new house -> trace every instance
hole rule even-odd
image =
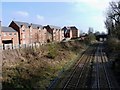
[[[31,39],[30,43],[38,43],[42,44],[47,43],[47,32],[48,34],[46,27],[45,29],[42,25],[34,24],[31,23],[30,28],[30,41]]]
[[[30,39],[29,32],[30,34],[29,25],[30,27],[29,23],[16,21],[12,21],[9,26],[10,27],[17,31],[18,32],[19,44],[29,44],[29,37]]]
[[[19,45],[18,32],[12,28],[10,27],[8,27],[2,26],[1,33],[1,38],[3,49],[14,49],[12,48]]]
[[[79,36],[79,30],[74,26],[65,27],[67,26],[63,27],[62,29],[64,32],[64,37],[67,38],[71,38],[69,39],[74,38],[80,37]]]
[[[62,27],[52,25],[48,25],[43,27],[46,28],[49,33],[48,34],[48,38],[47,36],[48,41],[58,42],[62,41],[63,38],[64,40],[64,31],[60,28]]]
[[[44,26],[37,24],[32,23],[30,24],[26,22],[16,21],[12,21],[9,26],[10,27],[2,27],[2,29],[0,31],[0,45],[2,45],[4,49],[7,47],[11,46],[13,48],[16,46],[26,45],[30,46],[29,45],[39,44],[40,45],[51,42],[60,42],[65,38],[75,38],[79,37],[79,31],[75,26],[71,26],[67,27],[66,26],[61,29],[61,27],[52,25],[48,25]]]
[[[52,41],[52,31],[46,26],[43,27],[42,25],[34,24],[32,23],[30,24],[26,22],[12,21],[9,26],[10,27],[11,27],[16,30],[17,30],[19,37],[19,44],[24,44],[29,45],[34,43],[38,43],[43,44],[48,42],[46,41],[50,41],[48,40]]]

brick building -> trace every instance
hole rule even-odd
[[[30,24],[26,22],[12,21],[9,26],[10,27],[11,27],[16,30],[17,30],[19,37],[19,44],[24,44],[28,45],[29,44],[38,43],[42,44],[47,43],[47,40],[50,41],[48,40],[52,41],[52,30],[49,30],[51,29],[47,26],[44,26],[44,27],[41,25],[30,23],[32,24]]]
[[[62,41],[63,38],[64,40],[64,33],[62,29],[61,28],[61,27],[50,25],[50,27],[53,31],[53,41],[58,42]]]
[[[46,38],[50,41],[57,42],[58,42],[62,41],[64,38],[64,32],[61,28],[61,27],[50,25],[45,26],[43,27],[46,28],[49,33],[48,36],[50,36]]]
[[[43,26],[38,24],[34,24],[32,23],[30,24],[26,22],[12,21],[9,26],[10,27],[2,27],[4,28],[1,33],[2,35],[0,38],[1,41],[0,42],[1,43],[5,45],[9,42],[4,41],[8,39],[10,44],[11,42],[12,46],[19,45],[29,45],[33,44],[32,45],[37,43],[42,44],[44,44],[50,42],[59,42],[63,40],[65,38],[75,38],[79,37],[79,31],[75,26],[65,27],[61,29],[61,27],[50,25]],[[14,36],[14,33],[18,33],[16,34]],[[16,39],[16,43],[15,41]]]
[[[64,32],[64,37],[67,38],[71,38],[69,39],[74,38],[80,37],[79,36],[79,31],[75,26],[65,27],[67,26],[63,27],[62,29]]]
[[[61,29],[62,28],[58,26],[48,25],[44,26],[37,24],[30,23],[32,24],[30,24],[26,22],[12,21],[7,29],[7,26],[6,29],[4,28],[5,29],[1,32],[0,33],[3,35],[1,39],[1,43],[6,43],[6,42],[2,40],[5,39],[11,40],[10,43],[12,43],[12,46],[17,45],[29,45],[33,44],[32,45],[37,43],[42,44],[44,44],[50,42],[59,42],[63,40],[65,38],[75,38],[79,37],[79,30],[74,26],[69,27],[65,27]],[[10,33],[10,31],[13,32],[13,33],[9,35],[8,33],[7,35],[7,31],[5,34],[5,30],[6,30]],[[12,34],[16,32],[17,33],[15,38],[15,36],[16,35]],[[16,37],[16,40],[17,38],[16,42],[14,41]],[[6,33],[6,37],[5,35]],[[11,38],[13,39],[10,39]]]
[[[17,31],[13,29],[10,27],[6,27],[2,26],[2,30],[1,31],[2,35],[1,40],[2,38],[2,43],[3,49],[9,49],[9,48],[13,49],[14,47],[19,45],[19,42],[18,35]]]
[[[19,44],[29,44],[29,39],[30,41],[29,37],[30,39],[29,33],[30,35],[30,27],[29,23],[16,21],[12,21],[9,26],[10,27],[14,29],[18,32]]]
[[[48,25],[46,26],[44,26],[43,29],[47,31],[46,36],[47,43],[48,42],[52,42],[53,40],[53,32],[52,28]]]
[[[47,31],[45,27],[44,29],[42,25],[35,24],[31,24],[30,31],[31,37],[30,41],[31,39],[32,43],[38,43],[42,44],[47,43]]]
[[[79,37],[79,31],[75,26],[71,26],[70,29],[72,32],[72,38],[76,38]]]
[[[62,29],[64,32],[64,37],[67,38],[72,38],[72,30],[71,32],[70,27],[63,27]]]

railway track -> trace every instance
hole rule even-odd
[[[119,85],[117,85],[116,80],[109,76],[113,76],[109,74],[111,74],[110,71],[107,66],[108,64],[108,60],[104,52],[103,52],[101,44],[100,44],[97,49],[95,56],[95,63],[94,61],[95,65],[94,68],[95,66],[95,75],[94,79],[95,78],[93,86],[92,84],[92,89],[97,88],[99,90],[105,89],[110,90],[119,90]]]
[[[106,63],[104,59],[102,53],[104,52],[101,52],[101,48],[98,48],[98,52],[99,50],[97,58],[98,62],[96,62],[100,64],[98,64],[98,68],[97,72],[99,73],[98,78],[99,84],[97,85],[98,87],[96,88],[101,89],[106,88],[111,90],[110,79],[109,81],[107,70],[106,72],[105,63]]]
[[[116,81],[114,77],[110,71],[107,66],[109,61],[106,56],[101,43],[99,43],[97,47],[92,48],[92,50],[86,50],[89,52],[84,54],[83,55],[76,64],[73,70],[67,80],[62,88],[63,90],[68,89],[92,89],[90,90],[94,89],[101,90],[105,89],[112,90],[120,90],[119,87],[119,86]],[[93,62],[93,64],[91,68],[90,63]]]
[[[105,74],[107,83],[108,85],[108,89],[111,90],[118,90],[119,89],[120,90],[120,88],[116,80],[115,81],[115,77],[113,77],[113,72],[112,74],[110,68],[108,68],[109,66],[108,61],[109,63],[109,61],[106,56],[105,52],[103,51],[103,47],[100,48],[101,55],[101,59],[102,61]]]
[[[95,50],[94,49],[90,51],[91,52],[86,53],[83,55],[75,66],[75,67],[69,77],[63,88],[63,90],[68,89],[74,89],[83,88],[87,87],[86,84],[87,79],[86,81],[90,67],[90,63],[93,59],[94,54]]]

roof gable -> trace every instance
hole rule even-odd
[[[78,30],[75,26],[71,26],[70,29]]]
[[[72,30],[79,30],[74,26],[67,26],[66,28],[66,26],[62,28],[63,30],[67,29]]]
[[[21,25],[25,25],[23,26],[28,27],[30,26],[30,24],[26,22],[14,21],[13,22],[17,25],[19,26],[17,27],[21,27]]]

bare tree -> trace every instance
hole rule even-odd
[[[108,34],[117,38],[120,39],[120,0],[118,1],[114,2],[116,1],[112,2],[110,2],[109,7],[109,11],[108,9],[107,14],[105,24],[108,31]]]

